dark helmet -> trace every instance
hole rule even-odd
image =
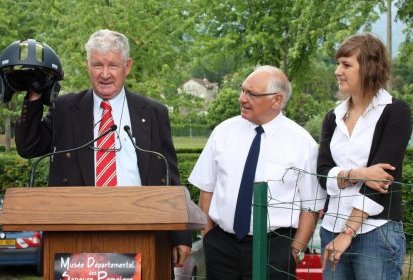
[[[38,42],[32,38],[27,40],[17,41],[11,44],[4,49],[0,56],[0,97],[3,102],[9,102],[15,92],[32,90],[42,94],[42,99],[44,104],[49,105],[51,101],[54,101],[58,94],[60,89],[58,81],[62,80],[64,75],[60,61],[53,49],[46,44]]]

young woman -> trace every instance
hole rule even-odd
[[[381,40],[369,33],[352,35],[341,44],[336,54],[337,66],[335,73],[338,83],[340,92],[347,98],[326,115],[323,123],[317,167],[321,186],[326,189],[329,196],[328,205],[320,231],[323,253],[324,279],[400,279],[405,251],[405,238],[402,225],[401,193],[402,163],[405,151],[411,135],[411,113],[407,104],[394,98],[384,89],[389,79],[390,63],[386,49]]]

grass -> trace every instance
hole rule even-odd
[[[208,139],[207,137],[191,137],[177,136],[172,138],[176,149],[190,149],[195,148],[195,149],[199,148],[202,149],[205,145]],[[4,135],[0,135],[0,144],[1,146],[4,142]],[[13,145],[14,147],[14,143],[13,141]]]
[[[173,137],[173,141],[174,143],[175,149],[202,149],[205,145],[208,139],[209,138],[203,137],[186,137],[176,136],[178,137]]]

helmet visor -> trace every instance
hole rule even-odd
[[[19,92],[22,91],[27,91],[31,90],[40,93],[42,93],[50,87],[53,83],[55,79],[56,74],[52,71],[46,68],[17,65],[8,68],[4,70],[4,79],[5,81],[13,91]]]

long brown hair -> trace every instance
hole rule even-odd
[[[382,41],[378,38],[370,33],[361,33],[363,34],[358,34],[348,37],[340,46],[336,54],[336,60],[341,57],[348,57],[358,53],[357,59],[360,69],[360,86],[366,98],[372,98],[381,88],[385,88],[386,84],[390,77],[390,61],[388,52]]]

